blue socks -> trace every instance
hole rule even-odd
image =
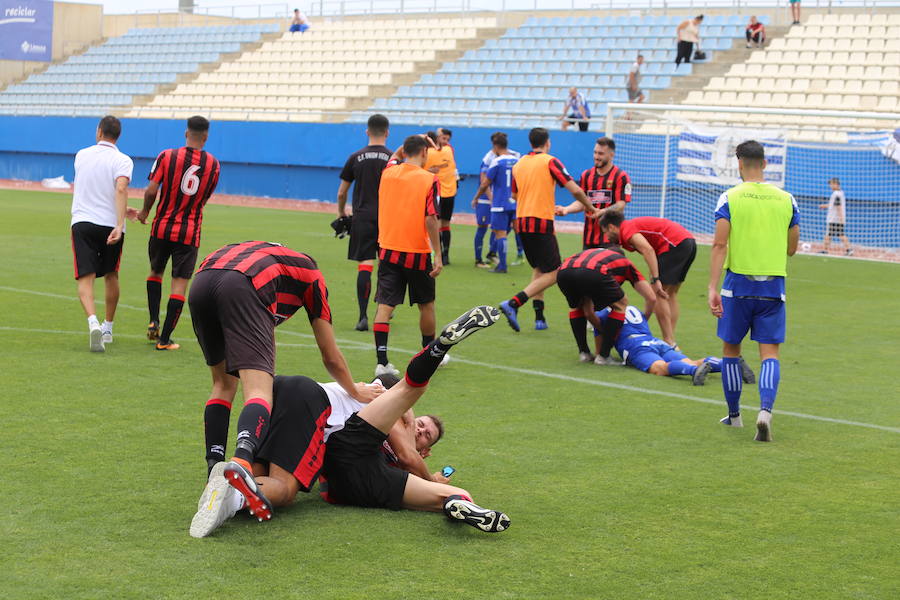
[[[697,368],[696,366],[680,360],[668,362],[668,367],[669,375],[673,376],[678,375],[693,375]]]
[[[500,270],[507,270],[507,258],[508,238],[504,237],[495,240],[496,251],[499,261],[497,267]]]
[[[722,381],[725,399],[727,403],[730,417],[737,417],[740,413],[740,400],[742,389],[742,381],[741,370],[738,358],[732,358],[724,357],[721,362]]]
[[[515,235],[517,247],[517,254],[520,258],[523,254],[524,250],[520,235],[518,231],[515,231]]]
[[[722,359],[716,357],[711,356],[704,358],[703,362],[711,364],[711,373],[720,373],[722,370]]]
[[[771,412],[775,401],[780,380],[780,363],[778,359],[767,359],[762,362],[758,384],[760,397],[760,409]]]
[[[477,227],[475,236],[474,241],[474,248],[475,258],[477,262],[483,262],[482,254],[484,239],[487,231],[487,227]]]

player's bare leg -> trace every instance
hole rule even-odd
[[[270,463],[264,474],[258,474],[262,465],[254,462],[254,478],[271,503],[273,507],[284,507],[292,504],[300,490],[300,484],[292,474],[279,466]]]
[[[675,335],[680,314],[680,306],[678,300],[678,293],[681,286],[681,282],[676,284],[664,285],[664,291],[669,295],[668,299],[661,301],[668,304],[672,332],[673,342],[666,341],[674,346]]]
[[[80,302],[88,320],[89,332],[89,349],[93,352],[103,352],[104,348],[100,324],[96,316],[94,293],[94,283],[96,278],[95,274],[88,274],[77,279],[77,289]]]
[[[212,379],[212,388],[204,410],[205,449],[208,472],[217,463],[225,460],[226,449],[231,410],[239,382],[238,378],[228,374],[225,369],[225,362],[224,361],[210,367]]]
[[[375,369],[375,376],[389,373],[399,376],[399,372],[389,361],[387,353],[389,332],[390,330],[390,320],[396,307],[385,304],[378,304],[373,325],[373,329],[377,363]]]
[[[436,329],[436,321],[435,306],[434,302],[419,304],[420,317],[419,322],[421,336],[434,338]]]
[[[676,343],[672,321],[670,306],[667,299],[657,298],[655,309],[656,318],[660,327],[662,338],[666,343],[674,347]]]
[[[844,250],[846,255],[852,255],[853,253],[851,245],[849,240],[847,236],[842,233],[840,237],[842,243],[844,244]]]
[[[444,512],[451,520],[460,520],[485,532],[499,532],[508,528],[510,523],[509,519],[504,513],[483,508],[475,504],[465,490],[446,484],[426,481],[414,475],[409,475],[403,497],[403,507],[409,510],[436,512]]]
[[[120,296],[120,289],[118,272],[107,273],[104,277],[105,283],[105,308],[106,320],[110,323],[114,321],[115,314]]]

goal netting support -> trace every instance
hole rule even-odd
[[[606,117],[606,133],[616,141],[616,164],[631,176],[633,195],[625,217],[660,216],[679,222],[695,234],[701,243],[710,241],[714,228],[714,209],[721,192],[740,182],[734,148],[741,142],[752,138],[764,144],[768,160],[767,181],[794,194],[801,211],[801,253],[822,252],[827,210],[820,208],[831,196],[830,180],[837,177],[846,197],[846,231],[856,258],[900,262],[900,114],[762,109],[669,105],[609,104]],[[839,255],[843,245],[836,239],[832,241],[831,254]]]

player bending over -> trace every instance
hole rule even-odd
[[[424,393],[428,382],[451,347],[476,331],[494,324],[501,314],[493,307],[481,306],[470,310],[444,328],[440,335],[409,362],[405,379],[350,416],[342,428],[331,433],[326,445],[324,473],[328,483],[328,498],[334,502],[358,506],[443,512],[451,519],[457,519],[487,532],[499,532],[509,527],[509,519],[504,513],[480,508],[465,490],[446,484],[447,479],[438,473],[429,476],[426,469],[418,475],[387,464],[382,451],[385,441],[390,441],[400,460],[409,460],[406,466],[415,471],[415,454],[421,458],[440,437],[437,422],[431,417],[413,418],[411,408]],[[280,490],[272,477],[261,477],[258,481],[238,462],[216,465],[201,499],[197,520],[206,506],[220,502],[218,509],[226,514],[222,522],[242,507],[247,507],[260,521],[271,519],[273,504],[261,490],[266,486],[266,493],[281,493],[277,499],[290,504],[292,483],[287,490]],[[240,491],[239,498],[227,489]],[[286,481],[284,474],[280,474],[279,480]],[[218,502],[219,491],[224,499]],[[273,471],[270,458],[270,476]]]
[[[721,373],[721,359],[716,357],[707,357],[701,360],[691,359],[663,341],[653,336],[644,314],[634,306],[628,306],[624,312],[625,318],[614,344],[617,351],[627,364],[649,374],[665,376],[688,375],[692,377],[692,383],[696,386],[703,385],[709,373]],[[755,381],[754,373],[743,359],[739,359],[744,383],[751,383]],[[595,345],[599,352],[602,342],[602,336],[599,329],[594,329]],[[610,312],[608,308],[597,313],[598,320],[602,323],[608,320]]]

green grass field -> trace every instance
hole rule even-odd
[[[900,598],[900,391],[896,371],[900,324],[897,315],[900,265],[799,256],[790,260],[788,333],[771,445],[753,442],[754,427],[734,431],[717,424],[725,411],[718,374],[696,389],[687,379],[655,378],[632,369],[578,364],[563,297],[553,288],[547,294],[549,331],[531,331],[532,309],[522,310],[523,333],[515,335],[504,322],[462,344],[416,409],[444,416],[448,435],[434,450],[430,466],[455,465],[454,483],[469,490],[481,504],[508,512],[513,522],[509,531],[492,536],[434,515],[328,506],[316,494],[303,496],[267,524],[236,517],[207,540],[190,539],[187,529],[205,480],[201,415],[208,391],[208,374],[185,312],[175,336],[185,347],[178,353],[156,353],[144,336],[147,227],[129,223],[122,269],[122,294],[113,343],[104,355],[89,353],[85,321],[76,297],[68,230],[70,197],[64,194],[0,191],[3,217],[0,279],[3,400],[0,404],[3,464],[0,570],[5,598],[285,598],[338,599],[539,598],[682,599],[757,598]],[[254,239],[278,241],[315,256],[328,281],[337,337],[357,379],[369,378],[375,361],[371,333],[356,333],[355,267],[328,228],[331,215],[213,206],[206,210],[201,256],[225,243]],[[453,264],[438,278],[438,319],[444,323],[475,303],[499,302],[521,289],[529,276],[525,265],[502,277],[471,267],[471,226],[454,228]],[[704,305],[709,249],[702,248],[683,290],[679,342],[689,356],[720,353],[714,320]],[[300,315],[278,328],[278,371],[327,379],[304,317]],[[391,361],[403,365],[419,342],[416,309],[402,306],[393,320]],[[752,423],[758,401],[755,386],[745,386],[745,419]],[[574,252],[581,241],[574,235],[561,235],[562,252]],[[750,364],[758,369],[755,349],[747,348]]]

